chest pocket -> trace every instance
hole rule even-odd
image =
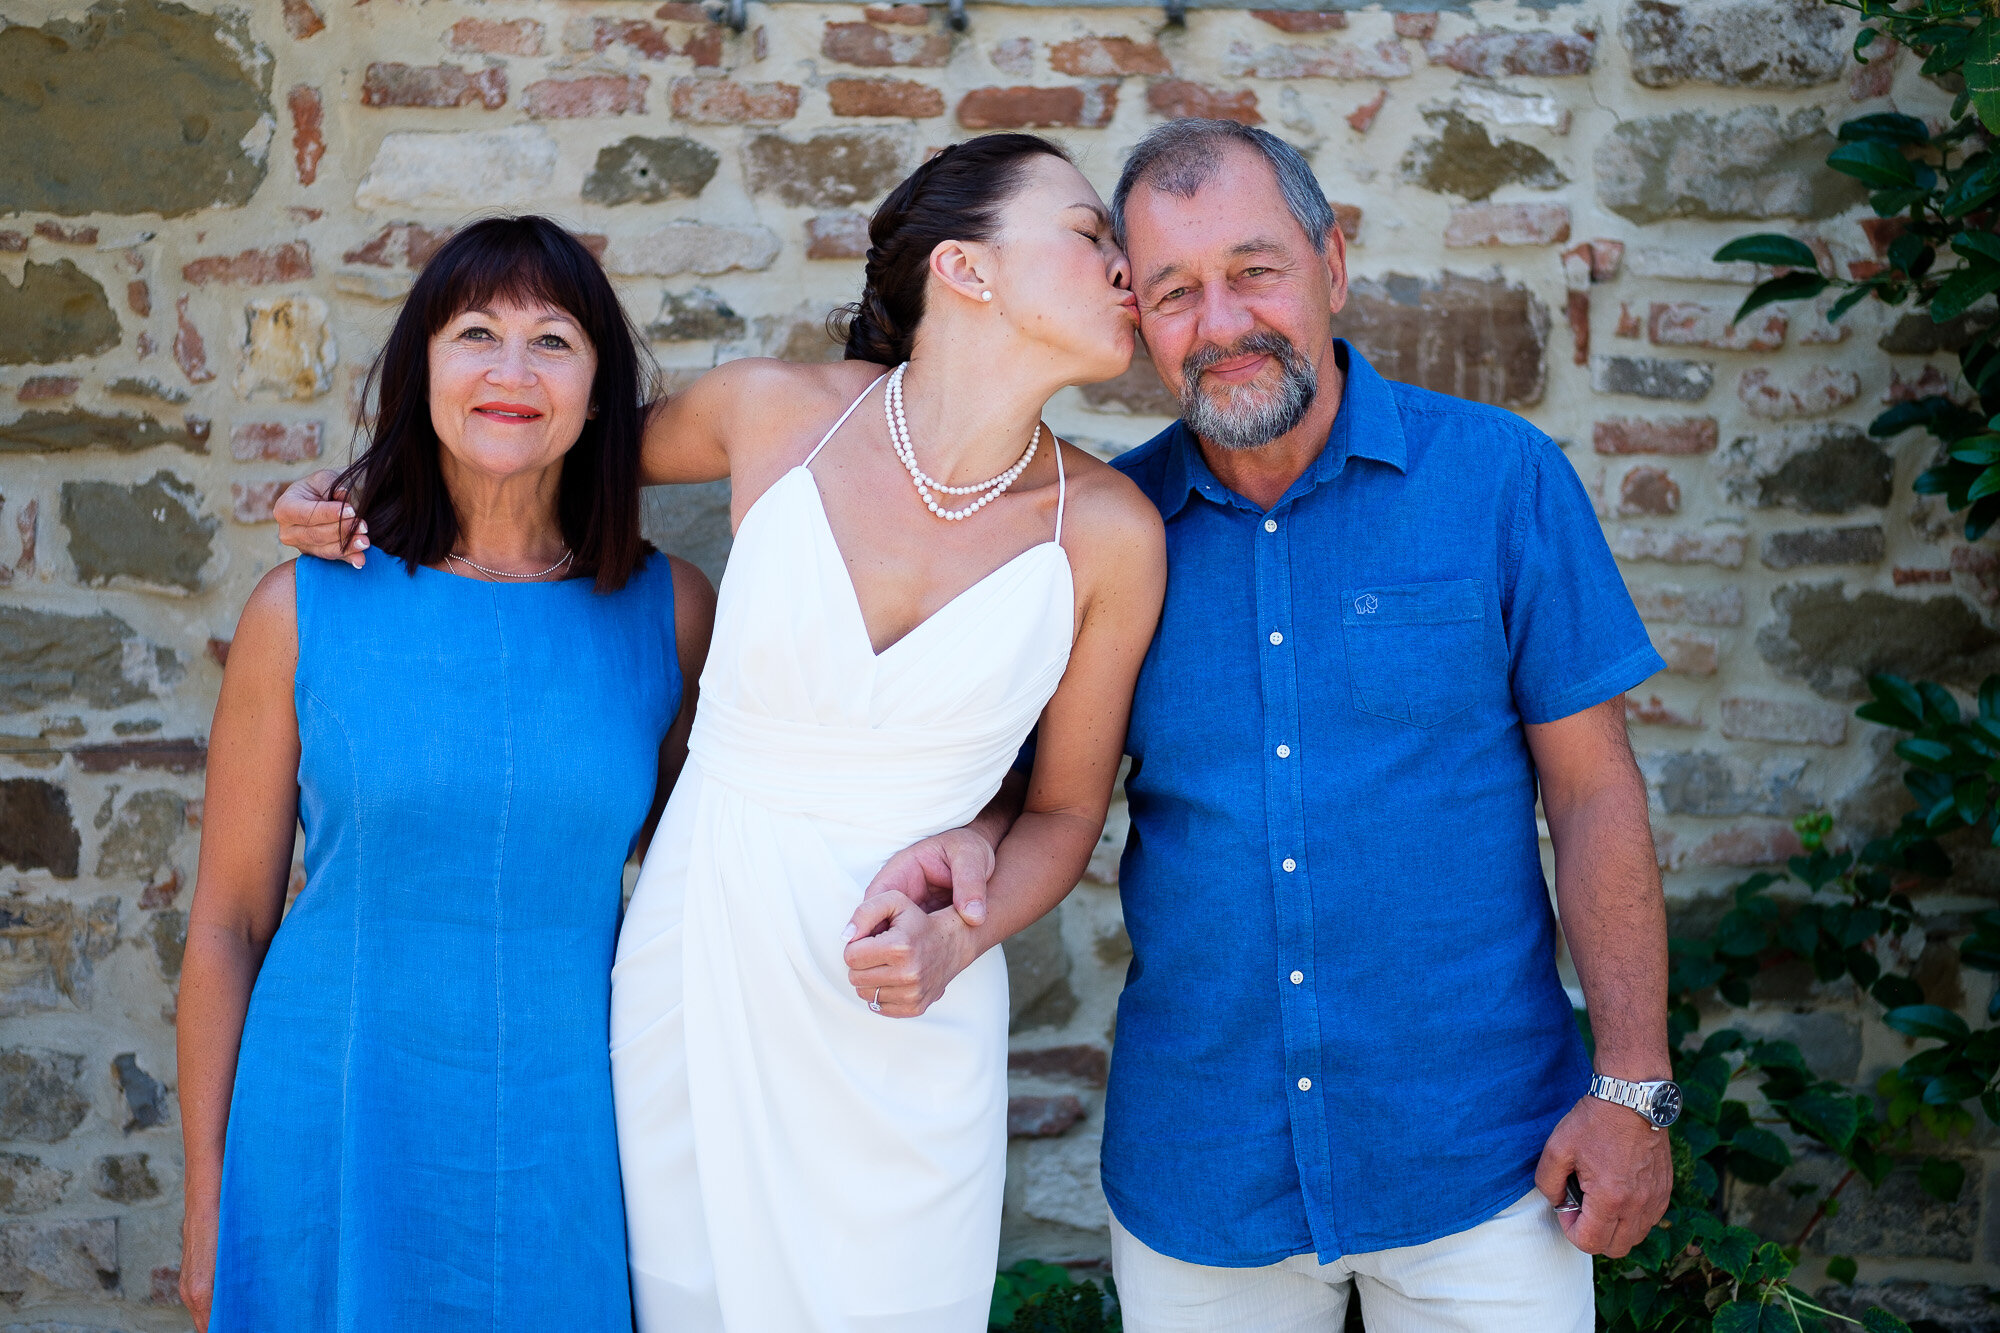
[[[1356,710],[1418,727],[1432,727],[1469,707],[1476,697],[1481,675],[1484,608],[1483,584],[1478,579],[1355,588],[1343,592],[1342,633]]]

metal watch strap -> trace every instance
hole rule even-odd
[[[1656,1130],[1660,1128],[1651,1114],[1650,1085],[1594,1073],[1589,1090],[1590,1095],[1630,1109],[1641,1116]]]

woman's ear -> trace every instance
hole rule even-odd
[[[980,243],[950,240],[938,243],[931,253],[929,265],[932,276],[959,295],[970,301],[983,304],[992,300],[990,271],[995,261],[990,248]]]

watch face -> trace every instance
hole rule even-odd
[[[1654,1090],[1648,1114],[1653,1123],[1662,1128],[1672,1125],[1679,1117],[1682,1105],[1681,1091],[1673,1082],[1663,1082]]]

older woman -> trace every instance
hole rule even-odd
[[[558,1328],[624,1333],[631,1325],[607,1042],[609,979],[624,865],[656,795],[678,769],[714,599],[698,571],[647,549],[637,530],[642,388],[635,340],[600,267],[573,237],[543,218],[486,220],[461,231],[423,269],[378,363],[379,405],[368,450],[344,478],[381,558],[357,566],[310,560],[280,566],[262,579],[240,619],[214,722],[202,852],[179,1009],[187,1204],[182,1292],[198,1326],[218,1330]],[[285,913],[295,823],[305,831],[305,886]]]

